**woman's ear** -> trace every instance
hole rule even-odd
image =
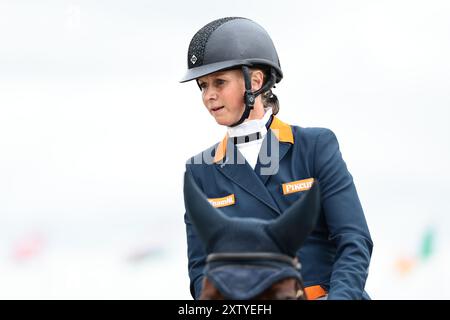
[[[264,79],[264,73],[260,70],[256,69],[251,72],[252,91],[254,91],[258,90],[262,87]]]

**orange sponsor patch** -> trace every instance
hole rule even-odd
[[[314,181],[314,178],[310,178],[306,179],[294,181],[287,183],[282,184],[283,194],[285,195],[298,192],[305,191],[310,189]]]
[[[233,194],[228,195],[228,196],[220,198],[209,198],[208,200],[213,207],[217,208],[229,206],[235,204],[235,195]]]

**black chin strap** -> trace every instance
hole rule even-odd
[[[243,113],[240,119],[229,127],[234,127],[239,125],[247,119],[252,109],[253,111],[255,101],[257,96],[273,87],[276,81],[276,72],[274,68],[270,68],[270,76],[260,89],[254,92],[252,92],[250,73],[248,66],[243,65],[242,69],[245,85],[245,89],[244,98],[245,108]]]

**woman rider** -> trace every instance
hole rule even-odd
[[[279,216],[311,186],[312,181],[318,181],[321,192],[321,212],[316,226],[296,255],[302,264],[301,271],[308,299],[370,299],[364,289],[373,246],[366,221],[353,180],[342,157],[336,136],[331,130],[324,128],[306,128],[288,124],[278,119],[279,103],[271,88],[283,78],[277,51],[269,35],[261,26],[249,19],[237,17],[227,17],[210,22],[198,31],[191,40],[188,51],[188,69],[181,82],[195,80],[201,91],[203,104],[219,125],[226,127],[226,135],[221,141],[189,160],[185,168],[193,177],[212,205],[230,217],[253,217],[261,219],[273,219]],[[187,214],[185,214],[191,295],[196,299],[200,296],[206,257],[205,250]]]

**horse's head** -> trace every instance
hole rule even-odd
[[[184,192],[185,204],[189,217],[205,247],[208,256],[202,290],[201,299],[305,299],[300,271],[300,265],[295,255],[315,225],[320,211],[320,194],[318,185],[315,181],[310,190],[285,211],[279,218],[270,221],[252,218],[230,218],[211,206],[207,199],[196,184],[191,174],[185,173]]]

